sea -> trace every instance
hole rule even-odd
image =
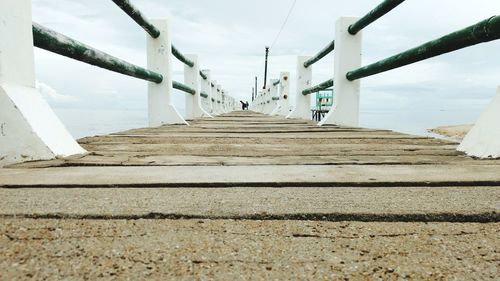
[[[479,116],[480,112],[476,109],[466,110],[462,109],[458,110],[433,110],[411,109],[406,108],[403,110],[393,110],[389,111],[379,110],[362,110],[360,114],[360,127],[379,129],[386,129],[415,135],[438,137],[427,130],[440,126],[471,124],[475,122]],[[123,131],[130,129],[148,127],[147,109],[129,110],[107,110],[85,109],[56,109],[53,110],[76,140],[77,139],[89,136],[103,135]],[[183,114],[182,110],[179,111]]]

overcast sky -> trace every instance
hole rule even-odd
[[[260,0],[246,1],[224,0],[173,0],[169,1],[131,0],[148,18],[170,18],[174,44],[185,54],[198,54],[202,68],[211,69],[214,78],[232,95],[238,99],[250,99],[255,75],[259,76],[259,85],[262,85],[264,46],[272,44],[294,0]],[[473,109],[478,112],[490,101],[500,83],[500,40],[479,45],[362,80],[362,111],[418,109],[428,110]],[[483,20],[500,12],[500,0],[408,0],[363,31],[363,64],[368,64]],[[34,21],[115,56],[141,66],[146,66],[146,33],[110,1],[96,0],[75,1],[65,0],[33,0],[33,15]],[[50,104],[58,108],[145,109],[147,102],[147,82],[93,67],[41,50],[35,50],[37,78],[47,88]],[[382,1],[298,0],[286,26],[270,54],[269,68],[270,78],[277,78],[280,71],[291,71],[293,91],[297,55],[313,55],[334,38],[334,23],[340,16],[362,16]],[[313,66],[313,84],[333,77],[333,54]],[[183,81],[183,65],[175,60],[174,80]],[[177,93],[174,101],[183,108],[183,93]]]

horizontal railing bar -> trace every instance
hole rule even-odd
[[[201,91],[200,96],[204,98],[208,98],[208,94],[207,94],[203,92],[202,93]]]
[[[193,95],[197,94],[196,93],[196,91],[188,86],[182,83],[175,81],[173,81],[173,88],[190,94]]]
[[[127,0],[111,0],[119,7],[128,15],[139,25],[152,37],[157,39],[160,35],[160,31],[143,16],[142,13]]]
[[[213,83],[211,83],[211,87],[215,87],[215,84]]]
[[[200,71],[199,73],[201,77],[205,80],[207,80],[208,77],[202,72]]]
[[[280,98],[278,97],[272,97],[272,100],[275,101],[280,100]]]
[[[323,49],[317,54],[313,57],[305,62],[304,63],[304,67],[307,68],[313,64],[317,62],[334,50],[335,46],[335,40],[333,40]]]
[[[278,80],[272,84],[274,85],[272,86],[276,86],[280,84],[280,80]]]
[[[211,98],[211,101],[213,102],[217,101],[213,98]]]
[[[403,0],[386,0],[380,4],[363,17],[353,24],[349,26],[348,31],[350,34],[354,35],[372,23],[386,14],[399,5],[405,1]]]
[[[303,95],[307,95],[318,92],[322,90],[328,89],[334,85],[334,83],[333,79],[330,79],[320,84],[310,88],[303,91],[302,92]]]
[[[163,79],[162,75],[138,66],[134,65],[93,48],[73,39],[42,26],[36,23],[33,23],[32,27],[34,43],[35,46],[42,49],[83,62],[93,65],[115,72],[141,79],[157,83],[161,83]]]
[[[500,39],[500,16],[494,16],[476,24],[434,40],[428,42],[419,46],[377,62],[349,72],[346,75],[347,79],[351,81],[380,73],[407,65],[443,54],[458,50],[463,48],[490,41]]]
[[[171,48],[172,49],[172,53],[178,60],[187,65],[190,67],[192,67],[194,66],[194,62],[187,59],[173,44]]]

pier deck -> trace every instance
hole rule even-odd
[[[84,138],[79,141],[90,154],[61,159],[20,164],[0,169],[0,253],[0,279],[19,279],[86,276],[91,279],[100,277],[176,279],[202,278],[234,280],[239,278],[287,279],[292,275],[301,279],[340,279],[348,277],[439,279],[452,276],[461,279],[493,279],[497,277],[500,192],[500,160],[475,160],[456,151],[457,143],[381,130],[317,126],[312,122],[271,117],[250,112],[235,112],[211,119],[194,120],[189,126],[168,126],[133,130],[109,135]]]

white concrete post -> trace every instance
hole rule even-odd
[[[87,153],[73,138],[35,87],[35,73],[32,28],[31,0],[17,0],[15,1],[0,1],[0,166],[26,161],[45,160],[77,154]]]
[[[270,82],[270,84],[268,92],[269,93],[268,98],[269,102],[268,107],[266,111],[266,114],[272,115],[277,106],[277,101],[272,99],[279,97],[278,92],[278,85],[273,85],[277,82],[279,82],[279,79],[271,79]]]
[[[227,113],[226,108],[226,94],[225,90],[221,90],[221,107],[222,113]]]
[[[355,35],[351,35],[348,31],[349,26],[358,20],[358,18],[352,17],[343,17],[337,20],[335,31],[334,72],[334,105],[330,111],[318,125],[332,124],[355,127],[359,126],[360,80],[351,81],[347,80],[346,76],[347,72],[361,67],[362,32],[360,31]]]
[[[496,95],[491,103],[483,113],[473,127],[466,136],[458,148],[458,150],[466,153],[467,155],[482,158],[500,158],[500,87],[498,87]]]
[[[263,104],[262,109],[262,113],[267,114],[268,104],[269,91],[269,87],[265,87],[267,88],[263,89],[263,95],[262,93],[263,101],[262,99]]]
[[[188,124],[178,112],[172,102],[172,95],[173,91],[172,84],[172,68],[171,41],[169,23],[167,19],[157,19],[150,22],[159,29],[161,34],[158,38],[153,38],[147,34],[147,62],[149,70],[159,73],[163,76],[163,81],[160,83],[149,82],[148,86],[148,105],[149,123],[150,127],[155,127],[167,124]]]
[[[194,62],[194,66],[192,67],[185,65],[184,68],[184,81],[185,85],[194,89],[196,93],[192,95],[188,93],[185,94],[186,106],[186,117],[189,121],[197,118],[208,117],[212,117],[202,108],[201,101],[202,97],[200,95],[200,82],[201,78],[199,74],[200,70],[199,71],[198,55],[186,55],[186,58]]]
[[[272,114],[273,115],[286,116],[290,113],[289,94],[290,90],[289,81],[290,73],[288,72],[281,72],[280,77],[280,84],[279,97],[278,104],[275,110]]]
[[[258,101],[257,112],[262,113],[263,111],[264,102],[263,101],[264,99],[263,94],[263,90],[261,90],[258,92],[258,96],[257,101]]]
[[[222,114],[221,105],[222,107],[221,100],[221,96],[222,86],[219,84],[217,84],[216,87],[217,91],[216,92],[216,102],[215,100],[216,108],[216,113],[217,115],[221,115]]]
[[[211,81],[211,94],[210,98],[211,108],[210,114],[213,116],[217,115],[216,109],[217,103],[216,105],[217,91],[217,81],[215,80],[213,81]]]
[[[308,56],[299,56],[297,62],[297,82],[296,91],[295,106],[293,110],[289,114],[286,118],[294,118],[311,119],[311,104],[309,95],[305,96],[301,92],[306,89],[311,87],[312,71],[312,67],[305,68],[304,63],[312,57]]]
[[[208,96],[207,98],[203,99],[203,103],[205,107],[205,111],[209,113],[212,113],[212,104],[211,100],[212,96],[211,77],[211,73],[210,70],[202,70],[202,72],[207,78],[208,79],[201,80],[201,92],[207,94]]]

